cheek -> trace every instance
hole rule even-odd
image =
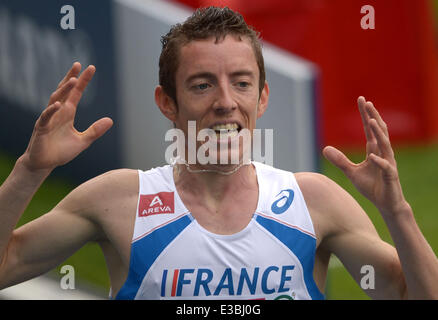
[[[187,121],[192,120],[197,121],[197,126],[206,118],[211,118],[214,110],[212,107],[213,103],[213,98],[209,95],[203,95],[195,96],[188,94],[181,94],[178,106],[179,108],[179,112],[177,116],[178,122],[185,122],[187,127]]]
[[[250,111],[251,119],[254,121],[260,117],[259,112],[259,102],[258,100],[254,100],[251,105],[252,107]]]
[[[183,129],[185,131],[187,130],[189,123],[189,121],[196,121],[196,129],[199,130],[200,124],[199,122],[201,118],[202,120],[203,115],[202,110],[195,105],[193,104],[187,105],[189,104],[182,103],[179,105],[179,111],[177,115],[177,119],[176,124],[177,128]],[[193,123],[190,124],[193,125]]]

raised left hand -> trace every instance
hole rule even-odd
[[[366,101],[364,97],[358,97],[358,105],[363,124],[367,142],[366,145],[366,159],[360,163],[356,164],[352,162],[339,150],[331,146],[324,147],[323,155],[332,163],[343,171],[357,189],[377,207],[382,214],[394,214],[408,206],[403,194],[400,182],[396,163],[393,150],[391,146],[387,126],[374,106],[372,102]]]

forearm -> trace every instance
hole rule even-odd
[[[405,297],[412,299],[438,299],[438,260],[434,252],[423,235],[416,222],[411,207],[406,203],[394,214],[382,212],[383,217],[387,225],[390,232],[399,256],[406,284],[406,292]]]
[[[27,169],[23,162],[23,157],[20,157],[17,161],[12,171],[8,177],[0,187],[0,262],[2,261],[12,233],[18,221],[28,205],[33,196],[43,182],[50,173],[50,170],[31,171]]]

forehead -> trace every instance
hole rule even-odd
[[[228,34],[224,39],[217,40],[213,37],[205,40],[194,40],[184,45],[180,48],[178,68],[176,75],[177,79],[182,80],[194,73],[199,72],[232,72],[240,69],[244,69],[253,71],[255,76],[258,78],[259,72],[254,50],[249,39],[246,37],[239,38]]]

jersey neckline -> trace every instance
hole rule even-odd
[[[240,230],[232,234],[220,234],[212,232],[203,227],[192,214],[190,210],[186,207],[180,196],[175,183],[173,172],[173,166],[169,165],[170,180],[172,188],[175,192],[176,201],[180,203],[183,209],[183,211],[188,213],[188,216],[199,230],[205,234],[211,237],[219,239],[228,240],[233,240],[241,236],[250,230],[255,221],[256,213],[260,211],[261,203],[261,191],[259,175],[260,173],[260,169],[255,161],[251,161],[251,164],[255,169],[258,192],[257,206],[250,220],[246,226]]]

